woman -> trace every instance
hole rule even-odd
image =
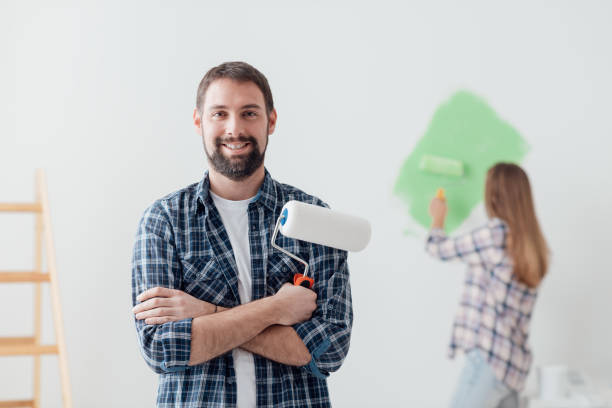
[[[530,185],[526,173],[516,164],[499,163],[488,170],[485,191],[485,204],[489,219],[486,224],[467,234],[453,238],[447,237],[443,230],[447,209],[445,199],[433,198],[429,208],[432,219],[432,228],[427,238],[426,249],[433,256],[444,261],[463,260],[468,266],[463,293],[454,323],[449,353],[452,359],[458,349],[466,353],[466,365],[461,374],[459,383],[450,407],[459,408],[518,407],[518,394],[523,388],[531,365],[532,355],[528,345],[529,326],[537,294],[538,287],[547,271],[548,261],[548,248],[538,223],[533,203]]]

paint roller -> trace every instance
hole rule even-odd
[[[323,207],[293,200],[286,203],[282,209],[274,230],[271,243],[273,247],[301,263],[305,266],[303,274],[298,273],[294,275],[293,284],[312,289],[315,280],[308,276],[309,266],[307,262],[277,245],[276,238],[278,231],[287,237],[322,245],[342,250],[355,252],[363,250],[369,242],[371,234],[371,226],[367,220]]]
[[[464,172],[463,164],[461,161],[439,156],[429,155],[424,155],[421,159],[419,166],[419,169],[423,171],[439,175],[457,177],[463,176]],[[440,199],[445,200],[444,188],[439,188],[435,196]]]

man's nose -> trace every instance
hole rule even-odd
[[[230,115],[227,120],[226,123],[226,133],[228,136],[232,136],[236,137],[241,135],[243,134],[242,123],[239,116],[237,115]]]

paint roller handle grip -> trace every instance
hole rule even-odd
[[[303,274],[297,273],[293,276],[293,284],[296,286],[302,286],[311,290],[314,284],[314,279],[309,277],[304,276]]]

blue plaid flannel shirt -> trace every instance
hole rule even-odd
[[[178,289],[202,300],[225,307],[239,306],[237,268],[229,239],[219,214],[209,194],[209,180],[207,172],[203,180],[158,200],[146,210],[140,222],[133,252],[132,279],[132,302],[136,304],[136,296],[145,290],[157,286]],[[310,320],[293,326],[313,357],[309,365],[302,367],[287,366],[254,354],[258,407],[330,407],[326,377],[341,366],[348,352],[353,316],[346,252],[285,237],[279,234],[276,242],[287,250],[308,261],[315,283],[313,289],[317,294],[317,308]],[[189,366],[192,318],[160,325],[146,325],[142,320],[135,320],[140,348],[146,362],[159,376],[157,407],[234,407],[236,403],[236,381],[231,351],[199,365]],[[275,181],[266,170],[265,178],[256,198],[248,208],[253,300],[273,295],[296,273],[303,271],[303,265],[271,247],[270,242],[274,227],[283,205],[291,199],[326,207],[322,201],[295,188]]]

